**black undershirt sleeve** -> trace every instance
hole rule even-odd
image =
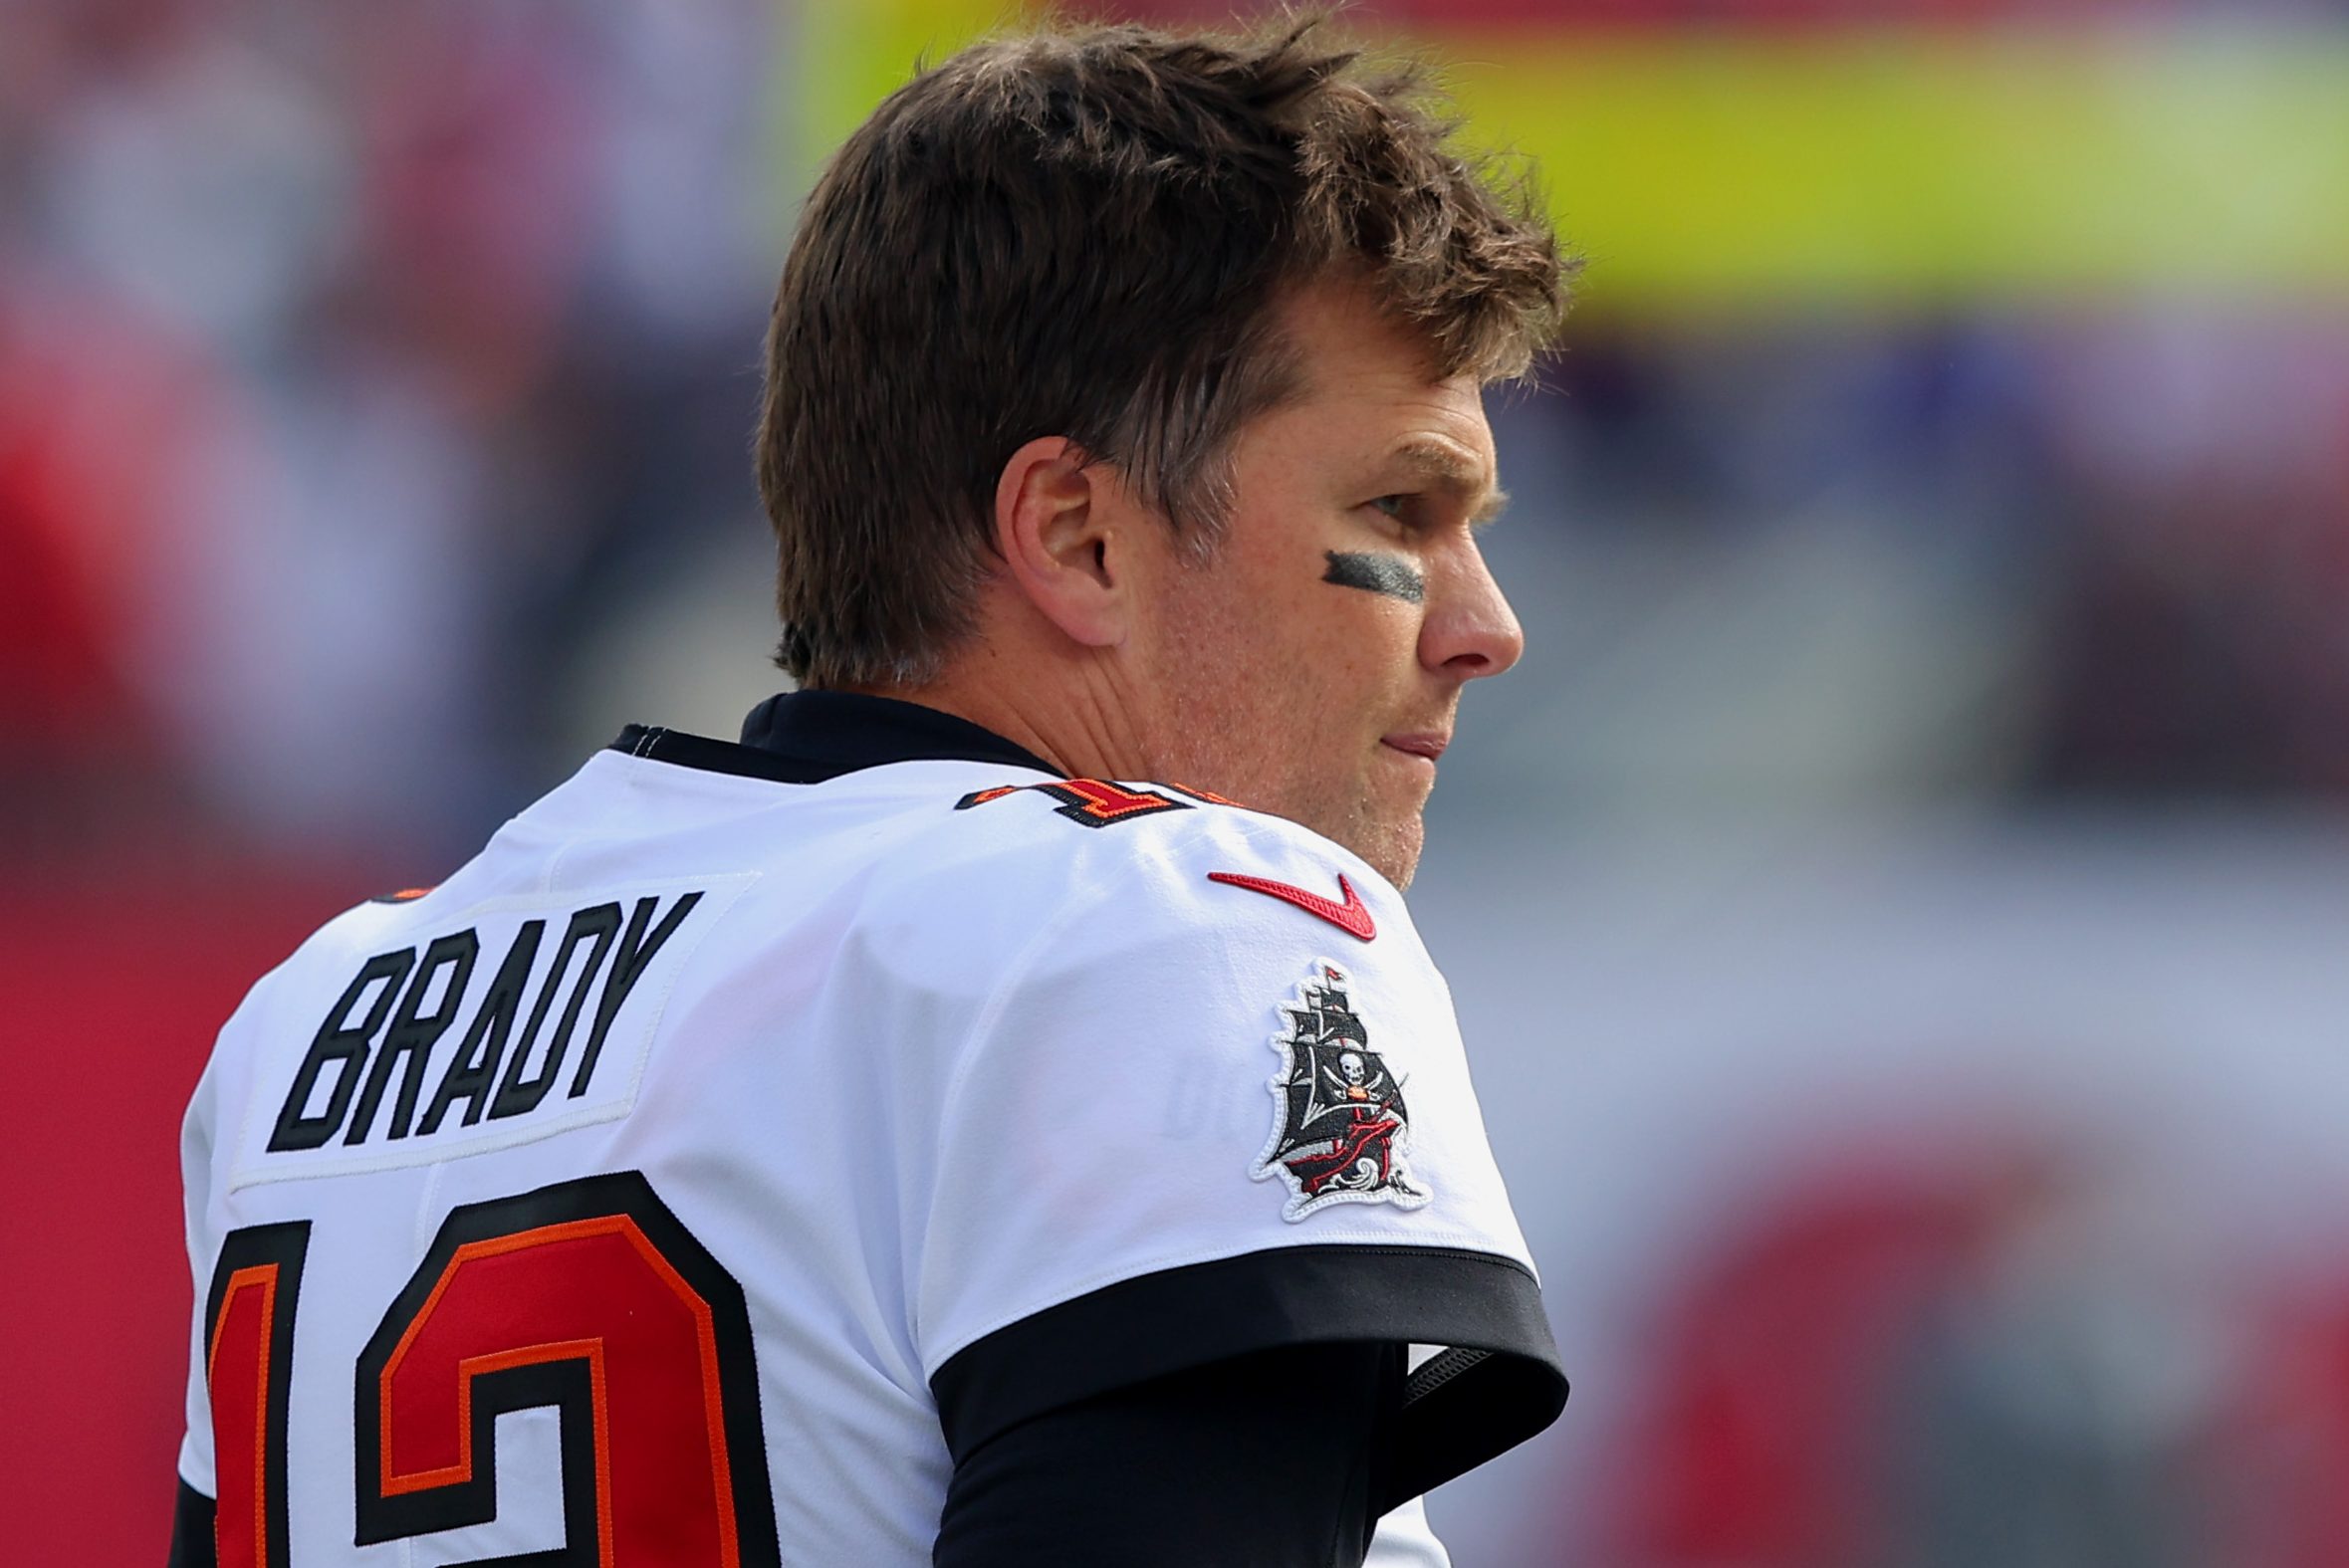
[[[1237,1356],[1115,1390],[1031,1417],[985,1440],[960,1458],[952,1475],[932,1562],[939,1568],[1091,1568],[1106,1561],[1132,1568],[1359,1568],[1392,1485],[1392,1427],[1402,1404],[1406,1352],[1400,1343],[1295,1344]]]
[[[1374,1505],[1381,1513],[1484,1462],[1548,1426],[1564,1405],[1567,1387],[1531,1272],[1500,1255],[1443,1248],[1321,1243],[1272,1248],[1128,1278],[1011,1323],[956,1352],[930,1379],[947,1447],[959,1467],[995,1439],[1031,1422],[1166,1379],[1198,1378],[1247,1357],[1314,1346],[1440,1347],[1374,1410],[1384,1438]],[[1236,1385],[1226,1393],[1270,1429],[1347,1444],[1364,1428],[1320,1421],[1308,1403]]]
[[[180,1479],[177,1484],[174,1518],[167,1568],[216,1568],[215,1526],[216,1502]]]

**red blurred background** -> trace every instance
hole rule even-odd
[[[1490,551],[1533,637],[1525,665],[1470,701],[1413,901],[1453,984],[1578,1392],[1558,1429],[1433,1500],[1459,1562],[1627,1568],[2317,1568],[2349,1559],[2349,1149],[2339,1137],[2349,964],[2349,8],[2334,2],[1489,0],[1363,8],[1451,59],[1478,123],[1540,152],[1560,220],[1592,261],[1568,350],[1493,407],[1514,507]],[[802,173],[864,91],[986,18],[970,4],[237,5],[224,0],[23,0],[0,11],[0,1250],[18,1283],[0,1308],[0,1509],[20,1563],[154,1563],[166,1536],[190,1297],[176,1214],[176,1124],[212,1035],[245,986],[323,918],[376,891],[435,880],[504,816],[631,719],[720,733],[772,686],[764,541],[745,457],[765,305]],[[1957,127],[2009,128],[2019,147],[1947,146]]]

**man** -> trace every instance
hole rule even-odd
[[[777,300],[758,463],[781,547],[782,661],[804,687],[755,711],[739,745],[634,727],[440,885],[346,913],[261,984],[230,1021],[189,1113],[185,1168],[198,1296],[176,1562],[509,1561],[587,1563],[1300,1565],[1443,1562],[1413,1498],[1553,1420],[1565,1394],[1526,1250],[1486,1144],[1447,995],[1400,902],[1462,686],[1513,664],[1521,636],[1471,532],[1499,502],[1481,383],[1522,369],[1560,312],[1560,267],[1548,231],[1454,154],[1408,77],[1375,77],[1298,27],[1234,43],[1108,28],[983,44],[914,80],[854,133],[812,194]]]

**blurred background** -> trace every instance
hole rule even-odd
[[[1577,1393],[1557,1428],[1431,1500],[1462,1568],[2324,1568],[2349,1562],[2349,0],[1393,0],[1352,14],[1443,59],[1478,140],[1529,152],[1588,271],[1566,351],[1492,405],[1514,507],[1488,546],[1531,638],[1518,672],[1473,692],[1435,803],[1415,908],[1459,1000],[1497,1147],[1536,1252]],[[768,546],[746,459],[766,305],[799,195],[825,151],[914,61],[983,31],[998,9],[959,1],[14,0],[0,7],[0,1507],[19,1563],[157,1563],[166,1536],[189,1301],[176,1202],[175,1124],[219,1019],[311,926],[369,893],[438,879],[499,821],[632,719],[725,735],[772,688]],[[1215,21],[1229,6],[1120,0],[1105,15]]]

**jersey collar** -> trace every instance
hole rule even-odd
[[[757,706],[746,719],[739,744],[653,727],[629,724],[608,749],[681,766],[793,784],[816,784],[863,769],[910,761],[965,761],[1024,768],[1058,778],[1060,771],[1020,746],[975,723],[924,705],[887,698],[829,691],[780,693]]]

